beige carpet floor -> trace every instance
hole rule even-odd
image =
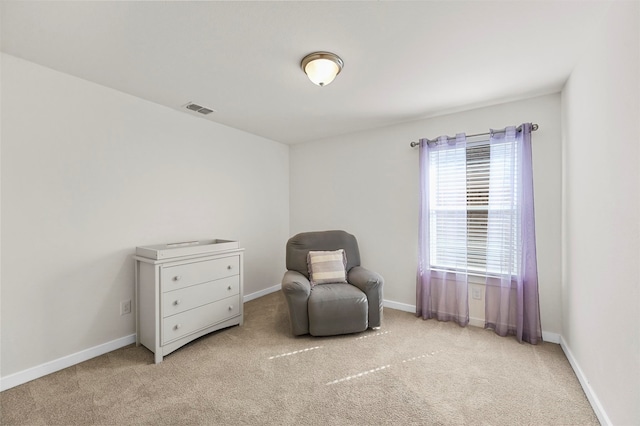
[[[161,364],[154,365],[152,353],[142,347],[129,346],[0,393],[1,405],[0,424],[129,425],[135,424],[282,425],[589,425],[599,423],[559,345],[545,343],[535,346],[517,343],[513,338],[502,338],[489,331],[472,327],[462,328],[454,324],[422,320],[409,313],[385,308],[383,328],[354,335],[323,338],[289,336],[285,297],[279,291],[245,304],[245,324],[204,336],[166,357]]]

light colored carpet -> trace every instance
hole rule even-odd
[[[590,425],[598,422],[566,358],[558,345],[545,343],[535,346],[517,343],[513,338],[502,338],[487,330],[419,319],[409,313],[386,309],[382,329],[353,335],[324,338],[290,337],[285,298],[277,292],[245,304],[245,324],[208,335],[171,354],[159,365],[153,364],[153,356],[147,349],[132,345],[0,393],[2,425],[21,424],[98,424],[121,425],[139,424],[278,425],[372,425],[382,424],[421,425]]]

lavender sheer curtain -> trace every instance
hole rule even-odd
[[[455,139],[442,136],[437,140],[420,139],[420,172],[419,253],[416,293],[416,314],[424,319],[435,318],[442,321],[453,321],[465,327],[469,322],[468,279],[470,272],[477,277],[485,276],[485,328],[493,329],[499,336],[515,335],[518,340],[535,344],[542,339],[539,304],[535,234],[531,145],[531,123],[526,123],[518,128],[508,127],[503,131],[491,131],[488,146],[489,156],[477,159],[477,141],[468,143],[464,134],[458,134]],[[486,254],[483,232],[486,223]],[[482,209],[486,212],[486,222],[482,222]]]
[[[488,234],[488,247],[498,243],[515,248],[510,251],[511,256],[492,257],[488,256],[487,267],[493,273],[486,278],[485,304],[485,328],[493,329],[500,336],[515,335],[518,341],[535,344],[542,340],[541,323],[540,319],[535,234],[531,139],[531,123],[524,123],[519,132],[513,127],[506,128],[504,132],[492,133],[490,140],[492,160],[490,175]],[[493,165],[494,148],[509,150],[503,154],[506,161]]]
[[[440,254],[455,263],[456,271],[431,270],[430,238],[448,238],[459,241],[465,241],[467,237],[466,190],[466,180],[463,173],[457,175],[463,178],[443,174],[430,168],[430,161],[438,156],[462,165],[466,164],[466,139],[464,134],[457,134],[455,141],[442,136],[437,142],[426,139],[420,139],[420,186],[421,196],[419,230],[419,262],[417,275],[416,300],[416,314],[424,319],[435,318],[442,321],[453,321],[464,327],[469,321],[467,260],[466,252],[458,250],[454,253]],[[446,180],[449,191],[445,200],[440,199],[429,193],[430,180]],[[446,228],[437,224],[436,219],[446,224]],[[437,232],[441,235],[430,235]]]

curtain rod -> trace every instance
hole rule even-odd
[[[465,136],[468,137],[486,136],[492,134],[492,132],[486,132],[487,133],[483,133],[467,135]],[[539,126],[537,125],[539,124],[532,124],[531,127],[531,131],[537,131]],[[419,146],[420,142],[411,142],[410,144],[411,148]],[[493,131],[493,133],[498,133],[503,132],[507,129],[501,129],[503,130],[499,130]],[[518,126],[516,130],[521,132],[522,127],[523,126]],[[452,138],[447,137],[450,139]]]

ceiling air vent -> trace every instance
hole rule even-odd
[[[193,103],[189,102],[191,103],[185,104],[185,108],[191,111],[196,112],[203,115],[207,115],[213,112],[215,112],[215,110]]]

